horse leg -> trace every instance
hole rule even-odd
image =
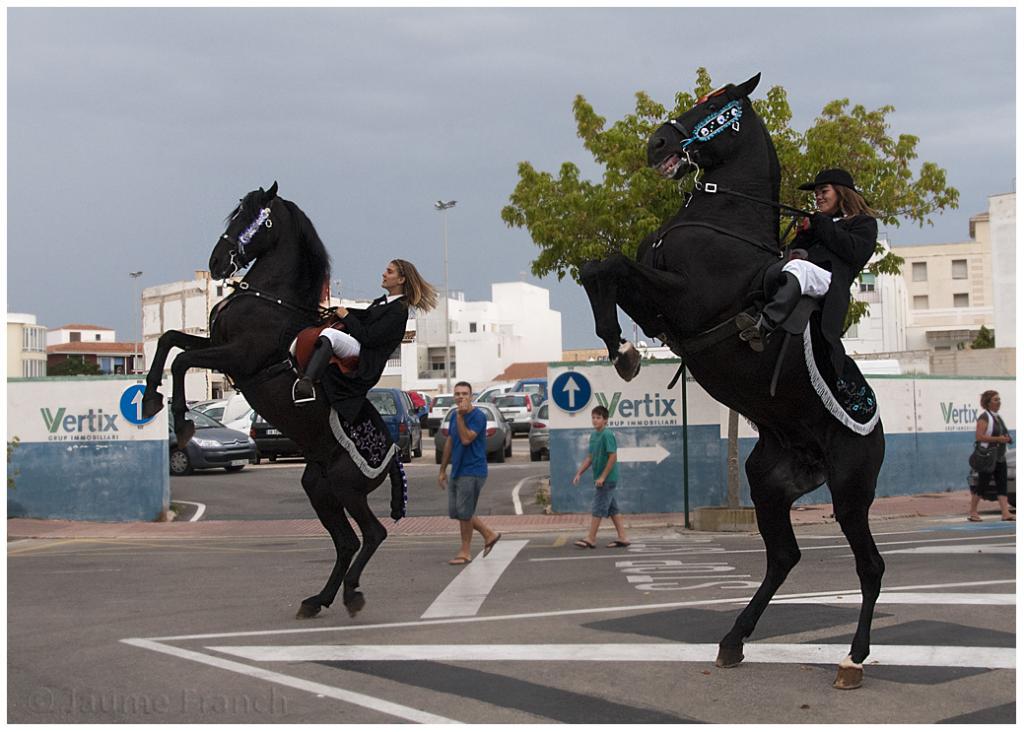
[[[340,502],[331,492],[327,473],[321,464],[309,463],[302,476],[302,485],[318,517],[328,532],[335,546],[336,560],[329,578],[322,590],[317,594],[302,600],[296,618],[303,619],[315,617],[323,607],[328,607],[333,603],[353,556],[360,547],[359,539],[349,523]]]
[[[656,336],[661,330],[658,324],[658,314],[652,308],[652,282],[636,263],[621,254],[616,254],[600,261],[590,261],[584,264],[580,271],[580,280],[588,296],[594,317],[596,334],[607,346],[610,358],[614,359],[618,353],[621,340],[621,331],[618,321],[616,306],[621,307],[649,336]],[[671,273],[659,272],[650,274],[661,278],[671,278]]]
[[[359,528],[362,536],[362,546],[344,577],[343,594],[343,601],[350,615],[354,617],[365,605],[364,595],[358,589],[362,571],[373,554],[387,536],[387,531],[369,507],[366,494],[358,490],[347,487],[342,491],[342,500],[345,508],[355,521]]]
[[[781,452],[782,447],[774,443],[771,450],[763,435],[756,445],[745,466],[751,487],[751,495],[755,506],[758,528],[765,546],[767,565],[765,577],[754,596],[737,618],[733,626],[720,642],[716,665],[725,668],[734,667],[743,660],[743,642],[753,631],[756,624],[773,597],[801,556],[790,518],[790,508],[795,499],[815,486],[815,477],[795,471],[792,453]],[[774,465],[764,471],[765,465],[770,463],[769,455],[774,452],[777,457]]]
[[[186,404],[184,380],[187,370],[194,367],[214,369],[228,371],[226,367],[237,355],[237,347],[224,345],[196,350],[185,351],[177,355],[171,365],[173,392],[171,402],[171,408],[178,447],[183,448],[194,435],[195,429],[193,423],[185,418]]]
[[[870,530],[868,512],[874,497],[875,484],[881,463],[880,453],[884,448],[884,442],[877,454],[877,463],[872,467],[861,451],[848,449],[840,459],[846,464],[835,463],[829,483],[832,492],[835,516],[854,554],[861,589],[862,601],[857,627],[851,646],[850,654],[840,663],[833,686],[838,689],[852,689],[860,687],[863,679],[863,662],[870,653],[870,632],[874,609],[880,590],[885,567],[884,561],[877,549]],[[865,442],[882,433],[877,428],[870,437],[854,438]]]
[[[142,408],[142,418],[148,419],[157,414],[163,407],[163,396],[159,393],[158,389],[162,381],[163,372],[167,357],[172,348],[176,347],[186,350],[200,349],[209,347],[210,339],[172,330],[164,332],[159,338],[156,352],[146,379],[146,386],[143,397]]]

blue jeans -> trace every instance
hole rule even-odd
[[[472,519],[475,513],[479,495],[486,480],[485,476],[466,475],[452,478],[449,487],[449,518],[464,521]]]
[[[617,483],[610,481],[605,481],[602,487],[595,486],[595,494],[592,506],[592,516],[598,518],[605,518],[620,514],[614,495],[614,489]]]

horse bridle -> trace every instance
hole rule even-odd
[[[245,248],[259,230],[260,226],[264,226],[268,229],[272,228],[273,224],[271,213],[274,200],[270,204],[261,209],[250,225],[235,240],[225,232],[221,238],[225,239],[233,245],[230,255],[230,263],[234,270],[226,277],[232,277],[251,262],[246,253]]]

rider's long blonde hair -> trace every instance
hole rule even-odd
[[[881,214],[870,207],[860,193],[843,185],[833,185],[832,187],[837,195],[839,209],[846,218],[861,214],[876,218],[880,218]]]
[[[402,286],[404,295],[409,305],[423,311],[428,311],[437,306],[438,294],[437,289],[424,279],[412,263],[402,259],[395,259],[390,262],[395,265],[399,275],[406,279]]]

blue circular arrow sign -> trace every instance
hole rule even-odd
[[[153,416],[145,420],[142,416],[142,401],[145,388],[145,384],[137,384],[129,387],[124,391],[120,399],[119,407],[122,415],[129,423],[139,425],[145,424],[152,420]]]
[[[580,411],[586,408],[592,398],[592,387],[586,377],[579,373],[570,371],[560,375],[552,382],[552,399],[559,408],[566,412],[573,413]]]

